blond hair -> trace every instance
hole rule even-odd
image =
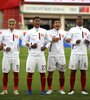
[[[8,21],[8,25],[10,22],[14,22],[16,25],[16,20],[14,19],[9,19]]]

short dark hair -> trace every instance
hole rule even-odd
[[[61,22],[61,20],[60,19],[56,19],[54,20],[53,20],[52,24],[55,24],[53,23],[57,21]]]
[[[37,19],[41,19],[40,18],[39,16],[35,16],[33,19],[33,20]]]
[[[79,18],[84,18],[80,15],[79,14],[76,18],[76,19]]]

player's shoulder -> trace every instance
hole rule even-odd
[[[59,32],[62,33],[66,33],[66,31],[62,29],[60,29]]]
[[[51,29],[47,31],[49,34],[53,32],[55,30]]]
[[[83,27],[83,30],[86,32],[90,32],[88,29]]]
[[[77,30],[77,27],[71,27],[70,30],[71,31]]]
[[[2,32],[2,35],[5,35],[9,33],[9,30],[8,29],[4,29]]]
[[[4,30],[0,29],[0,35],[2,35],[3,31]]]
[[[26,34],[32,34],[34,30],[33,28],[28,30],[27,29]]]
[[[67,32],[73,34],[77,31],[77,27],[74,27],[70,28],[71,29]]]
[[[47,34],[47,30],[43,28],[40,27],[39,30],[40,33],[43,34]]]
[[[1,32],[5,33],[9,31],[8,29],[5,29]]]
[[[42,31],[46,32],[47,30],[43,28],[40,27],[40,29],[39,27],[40,31]]]
[[[22,33],[22,30],[17,29],[13,30],[17,33],[18,31],[18,33]]]
[[[14,35],[15,34],[19,36],[23,35],[23,31],[18,29],[15,29],[14,31]]]

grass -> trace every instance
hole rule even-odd
[[[0,100],[17,100],[15,99],[20,100],[30,100],[28,99],[33,100],[53,100],[57,99],[58,100],[62,99],[67,100],[67,99],[70,100],[75,100],[79,99],[86,100],[90,100],[90,95],[89,95],[84,96],[80,94],[81,90],[80,79],[80,72],[78,69],[76,76],[77,74],[76,78],[75,87],[75,95],[71,96],[68,96],[67,94],[65,95],[60,95],[58,92],[59,88],[58,73],[57,71],[54,72],[53,79],[53,94],[51,95],[46,95],[44,96],[40,94],[40,86],[39,74],[36,69],[36,72],[34,73],[33,80],[32,88],[33,90],[33,95],[30,96],[25,94],[26,90],[27,90],[26,75],[27,75],[25,69],[26,71],[26,61],[28,53],[27,49],[22,47],[20,48],[20,52],[21,66],[19,76],[20,76],[19,79],[20,77],[19,84],[19,91],[20,95],[19,96],[15,96],[13,93],[13,76],[12,71],[10,71],[9,76],[8,86],[8,90],[9,94],[7,95],[1,96],[0,94]],[[65,91],[68,93],[69,91],[69,86],[70,70],[68,69],[68,65],[70,54],[70,48],[65,48],[65,52],[67,63],[67,69],[65,75]],[[0,92],[1,92],[3,88],[2,83],[2,79],[3,75],[1,69],[2,53],[0,50]],[[87,80],[86,89],[89,93],[90,94],[90,68],[87,70]],[[90,55],[90,51],[88,51],[89,67],[90,67]],[[48,54],[47,50],[45,53],[46,59],[48,55]],[[46,90],[48,89],[46,84]]]

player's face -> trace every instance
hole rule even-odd
[[[77,25],[79,26],[83,26],[83,18],[81,17],[77,17],[76,22]]]
[[[54,21],[53,27],[57,30],[59,30],[61,26],[61,22],[59,21]]]
[[[16,24],[14,23],[16,22],[9,22],[8,24],[8,28],[11,30],[15,29]]]
[[[37,18],[36,20],[35,18],[33,22],[34,26],[34,27],[39,28],[41,23],[41,20]]]

